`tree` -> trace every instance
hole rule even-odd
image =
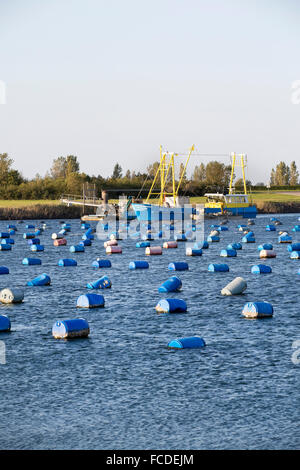
[[[56,179],[59,178],[65,178],[66,176],[66,158],[61,156],[53,160],[52,166],[50,170],[50,175],[51,173],[52,178]]]
[[[66,158],[66,176],[71,173],[79,173],[80,166],[78,161],[77,156],[69,155]]]
[[[205,181],[206,177],[206,171],[205,166],[202,162],[199,166],[196,165],[192,176],[192,180],[198,183],[201,183]]]
[[[234,185],[235,189],[242,190],[244,190],[244,183],[242,178],[237,179]],[[252,184],[250,180],[246,180],[246,188],[251,187]]]
[[[289,184],[293,186],[298,185],[299,181],[299,173],[297,169],[297,167],[295,161],[292,161],[290,165],[290,179]]]
[[[270,186],[274,186],[275,184],[275,172],[274,168],[272,168],[270,176]]]
[[[21,174],[18,170],[9,170],[7,174],[6,180],[6,184],[9,185],[13,185],[17,186],[21,184],[24,180]]]
[[[275,185],[278,186],[282,186],[289,185],[290,175],[290,171],[288,165],[281,161],[276,167],[275,176]]]
[[[121,167],[117,162],[114,167],[113,173],[112,175],[112,179],[118,179],[122,178],[122,169]]]
[[[182,163],[181,162],[179,169],[179,182],[182,177],[182,184],[186,184],[187,182],[187,178],[185,169],[185,165]]]
[[[228,173],[226,169],[225,165],[217,161],[210,161],[206,166],[206,182],[208,185],[217,186],[228,186]]]
[[[147,168],[147,172],[150,178],[154,179],[155,176],[159,167],[160,163],[157,161],[152,164],[150,164]]]
[[[130,181],[131,177],[131,173],[130,170],[127,170],[126,175],[125,173],[125,178],[129,179]]]
[[[7,153],[2,153],[4,154],[0,154],[0,181],[2,184],[6,184],[9,171],[11,170],[11,167],[13,163],[13,159],[9,158]]]

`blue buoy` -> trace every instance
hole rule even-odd
[[[72,320],[56,321],[52,328],[52,335],[57,339],[77,338],[82,337],[86,337],[89,335],[90,331],[88,322],[84,319],[70,319]]]
[[[259,264],[260,265],[256,265],[252,266],[251,271],[252,274],[259,274],[270,273],[272,272],[272,268],[270,266]]]
[[[291,252],[294,251],[300,251],[300,243],[293,243],[287,247],[287,251]]]
[[[228,272],[229,270],[229,266],[226,264],[210,264],[208,267],[208,271],[211,272]]]
[[[92,242],[91,243],[91,239],[88,238],[79,242],[79,245],[86,246],[91,246]]]
[[[83,294],[85,295],[80,295],[77,300],[77,307],[86,308],[95,308],[104,307],[105,302],[103,296],[99,294]]]
[[[206,241],[202,241],[204,242],[195,242],[194,247],[192,248],[199,249],[209,249],[209,243]]]
[[[110,268],[112,265],[110,260],[103,259],[103,260],[98,259],[92,262],[92,267],[97,268]]]
[[[4,244],[5,243],[0,243],[0,251],[11,251],[11,244],[6,243]]]
[[[34,245],[31,245],[30,249],[32,250],[30,251],[37,252],[44,251],[44,246],[42,245],[37,245],[33,244]]]
[[[227,247],[227,250],[242,250],[242,244],[240,243],[231,243],[233,244],[229,244]]]
[[[252,235],[251,237],[244,236],[242,239],[242,243],[255,243],[255,239]]]
[[[186,250],[186,255],[189,256],[202,256],[202,249],[197,249],[189,247],[187,247]]]
[[[60,259],[58,262],[58,266],[77,266],[77,261],[72,259]]]
[[[81,225],[81,229],[85,229],[86,230],[90,228],[90,224],[88,223],[82,223]]]
[[[34,233],[24,233],[23,236],[24,239],[31,239],[36,238],[36,234]]]
[[[102,276],[101,278],[91,283],[88,283],[86,287],[89,289],[100,289],[111,288],[112,284],[108,276]]]
[[[237,255],[237,251],[234,249],[223,249],[225,250],[221,250],[220,255],[222,257],[236,257]]]
[[[188,263],[184,262],[173,262],[168,265],[168,270],[177,271],[182,271],[190,269]]]
[[[8,224],[7,227],[7,229],[11,229],[15,231],[17,231],[17,229],[16,225],[10,224]]]
[[[89,235],[84,234],[82,237],[82,240],[94,240],[94,236],[93,234],[89,234]]]
[[[44,273],[39,276],[35,278],[27,283],[27,286],[45,286],[50,285],[51,281],[50,276],[48,276],[48,275]]]
[[[202,338],[198,337],[185,337],[187,338],[182,338],[173,340],[169,342],[168,347],[168,348],[181,349],[186,349],[201,348],[206,346],[205,342]]]
[[[72,245],[69,250],[69,251],[73,253],[76,252],[84,252],[85,250],[84,246],[82,245]]]
[[[273,307],[270,303],[266,302],[250,302],[245,304],[242,312],[245,317],[250,318],[256,318],[271,317],[273,314]]]
[[[292,237],[288,235],[282,235],[284,236],[279,236],[278,238],[278,242],[281,243],[291,243],[292,241]]]
[[[0,232],[0,238],[6,239],[4,238],[10,238],[10,234],[7,232]]]
[[[181,299],[178,299],[172,298],[170,299],[163,299],[159,301],[155,308],[158,313],[182,313],[187,311],[187,306],[185,301]]]
[[[300,251],[292,251],[290,255],[290,258],[293,259],[300,259]]]
[[[65,229],[67,231],[71,231],[71,225],[68,223],[63,223],[62,225],[62,229]]]
[[[0,266],[0,275],[5,274],[9,274],[9,270],[8,268],[4,266]]]
[[[42,263],[41,259],[37,258],[25,258],[22,260],[22,264],[25,265],[41,265]]]
[[[262,244],[258,246],[258,251],[267,250],[273,250],[273,245],[269,243],[264,243],[266,244]]]
[[[208,236],[207,238],[207,242],[218,242],[220,241],[220,237],[218,236]]]
[[[40,245],[40,239],[38,238],[31,238],[33,239],[28,239],[28,245],[35,245],[33,244],[37,245]]]
[[[35,227],[35,225],[29,224],[28,224],[24,227],[27,229],[34,229]]]
[[[267,225],[266,227],[266,231],[276,231],[276,227],[275,226],[270,224],[271,225]]]
[[[228,227],[224,226],[219,226],[215,229],[220,232],[223,231],[228,231],[229,230]]]
[[[300,232],[300,225],[296,225],[292,230],[294,232]]]
[[[5,315],[0,315],[0,332],[6,332],[10,331],[11,327],[11,323],[8,317],[4,316]]]
[[[173,276],[167,280],[158,288],[158,292],[162,293],[171,292],[176,292],[180,290],[182,286],[182,282],[181,281],[178,277],[174,276]]]
[[[15,243],[13,239],[9,238],[5,239],[2,239],[1,242],[3,244],[8,244],[13,245]]]
[[[146,261],[142,261],[142,260],[140,261],[131,261],[129,264],[129,269],[133,270],[136,269],[148,269],[149,267],[149,263]]]
[[[36,237],[40,235],[41,235],[42,231],[39,229],[34,232],[34,233]]]
[[[136,244],[136,248],[143,248],[150,247],[150,241],[143,241],[141,242],[137,242]]]

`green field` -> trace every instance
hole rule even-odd
[[[260,192],[252,192],[250,196],[251,196],[254,203],[257,202],[300,202],[300,192],[294,191],[262,191]],[[15,208],[30,207],[38,205],[57,205],[61,204],[60,200],[0,200],[0,208]],[[193,204],[206,202],[204,197],[191,197],[189,201]],[[118,203],[118,199],[112,199],[108,201],[111,203]],[[153,203],[158,203],[158,199],[152,199],[148,202]]]
[[[0,208],[17,208],[30,207],[38,205],[58,205],[62,203],[58,200],[0,200]]]

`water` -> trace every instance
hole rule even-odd
[[[83,231],[78,220],[69,221],[73,230],[67,235],[68,247],[54,247],[50,234],[59,229],[59,221],[47,221],[47,229],[40,238],[46,252],[33,254],[22,236],[26,224],[19,225],[12,252],[0,252],[0,264],[9,267],[10,275],[0,277],[1,288],[8,286],[25,286],[27,281],[44,272],[51,276],[52,284],[48,287],[25,287],[25,302],[18,305],[0,305],[0,313],[10,316],[13,331],[0,335],[6,349],[6,364],[0,364],[0,393],[1,399],[0,448],[7,449],[293,449],[299,447],[299,365],[292,363],[292,343],[299,338],[299,312],[300,262],[288,258],[287,245],[277,244],[278,230],[290,229],[297,223],[298,215],[279,216],[283,223],[275,232],[265,232],[270,217],[258,217],[254,227],[256,244],[245,244],[236,258],[220,258],[219,253],[228,243],[240,241],[242,234],[236,228],[241,219],[231,219],[228,232],[221,232],[221,243],[214,243],[199,257],[186,257],[184,242],[175,250],[165,250],[162,256],[145,258],[143,249],[135,249],[135,241],[122,240],[123,255],[111,255],[112,268],[95,270],[90,263],[98,257],[106,257],[102,241],[96,241],[82,253],[70,254],[69,246],[80,241]],[[188,314],[158,315],[153,308],[163,295],[158,293],[157,287],[172,274],[166,267],[173,260],[189,261],[190,271],[178,273],[184,285],[181,293],[167,295],[182,298],[188,302]],[[91,333],[89,338],[70,341],[52,339],[51,328],[56,319],[74,318],[79,316],[86,318],[90,322]],[[85,284],[105,274],[112,279],[112,289],[99,292],[105,296],[105,309],[85,310],[76,309],[77,296],[86,292]],[[249,320],[240,315],[245,302],[265,300],[274,304],[273,319]],[[168,350],[166,346],[171,339],[199,334],[207,343],[206,348],[198,350]],[[236,276],[242,276],[248,281],[248,288],[244,296],[222,297],[219,291]],[[257,246],[265,242],[272,242],[277,253],[277,259],[259,260]],[[265,275],[251,275],[250,267],[260,262],[271,265],[274,273]],[[210,262],[227,262],[230,267],[230,273],[208,273],[207,268]],[[132,271],[128,269],[129,261],[148,258],[150,270]],[[57,267],[57,261],[66,256],[78,260],[78,267]],[[43,266],[23,266],[20,261],[25,257],[41,257]],[[293,242],[300,241],[300,233],[293,233]],[[0,231],[5,231],[7,222],[1,221]]]

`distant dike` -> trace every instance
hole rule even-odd
[[[25,207],[13,208],[6,207],[0,208],[0,220],[27,220],[31,219],[33,220],[56,219],[80,219],[83,214],[81,206],[71,206],[61,205],[37,204],[37,205]],[[92,214],[96,213],[94,208],[85,207],[85,214]]]

